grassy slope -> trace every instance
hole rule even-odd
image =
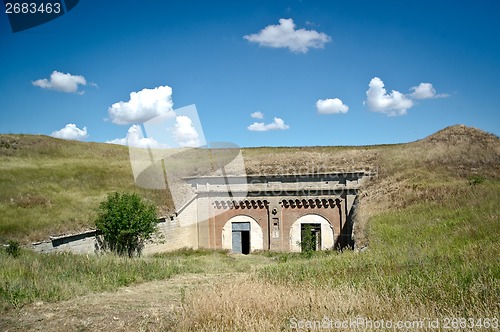
[[[12,238],[24,242],[46,239],[50,235],[69,233],[92,227],[96,207],[106,194],[112,191],[138,191],[158,204],[163,214],[173,207],[167,195],[159,191],[141,190],[134,185],[127,148],[115,145],[66,141],[44,136],[18,135],[0,135],[0,243]],[[305,173],[334,171],[377,170],[380,177],[368,191],[378,201],[378,205],[408,204],[444,180],[454,181],[479,174],[495,179],[499,175],[500,151],[498,138],[467,127],[454,126],[416,143],[399,145],[356,147],[332,147],[252,148],[243,150],[247,172],[264,174],[281,173]],[[374,211],[375,207],[368,210],[366,216]]]
[[[246,329],[251,322],[256,330],[277,330],[291,317],[314,318],[349,318],[358,315],[380,319],[408,319],[422,317],[499,317],[500,272],[499,258],[500,144],[498,138],[469,128],[456,126],[420,141],[402,145],[352,148],[334,147],[302,148],[257,148],[243,150],[248,172],[279,173],[285,163],[289,169],[305,169],[311,165],[322,165],[325,169],[352,168],[378,168],[379,174],[363,192],[356,227],[359,246],[370,243],[370,250],[363,252],[321,253],[310,259],[291,254],[279,254],[274,261],[256,259],[255,264],[262,267],[245,284],[256,294],[266,294],[266,298],[234,295],[242,285],[226,284],[187,295],[185,304],[179,311],[179,319],[172,328],[178,330]],[[4,238],[27,237],[59,230],[50,220],[66,220],[66,229],[74,229],[91,221],[76,218],[73,209],[88,217],[97,200],[110,190],[134,190],[125,148],[106,145],[66,142],[43,137],[0,136],[1,141],[17,139],[23,141],[15,152],[0,147],[1,197],[0,233]],[[166,278],[174,273],[193,272],[213,272],[213,258],[179,255],[145,258],[128,265],[115,258],[88,258],[71,255],[47,256],[24,252],[17,260],[0,252],[0,298],[4,308],[38,300],[50,301],[151,279]],[[37,216],[48,205],[48,218],[39,228],[7,227],[5,212],[26,220]],[[216,265],[224,265],[222,272],[241,268],[223,255],[216,259]],[[41,197],[38,204],[22,203],[28,194]],[[81,207],[81,201],[90,196],[95,201]],[[57,271],[46,277],[56,265]]]
[[[46,239],[50,235],[68,233],[92,227],[96,207],[106,194],[113,191],[141,191],[134,185],[127,147],[107,144],[73,142],[42,136],[20,135],[0,135],[0,243],[10,239],[15,239],[24,242]],[[164,199],[158,193],[142,191],[142,194],[164,205]]]
[[[160,191],[148,191],[137,188],[134,184],[127,148],[116,145],[67,141],[44,136],[20,135],[0,135],[0,243],[13,239],[24,242],[44,240],[50,235],[57,235],[92,228],[96,207],[106,194],[113,191],[138,191],[158,204],[162,213],[168,212],[172,207],[170,198]],[[314,147],[312,148],[260,148],[244,149],[243,153],[248,173],[301,173],[367,169],[376,168],[376,154],[380,147]]]
[[[374,153],[380,175],[363,191],[356,227],[359,246],[370,244],[369,250],[362,252],[320,253],[310,260],[290,253],[276,255],[279,263],[263,267],[246,285],[254,294],[266,294],[265,302],[258,296],[236,296],[241,285],[227,285],[190,294],[188,303],[183,309],[176,330],[198,329],[207,331],[226,328],[241,331],[251,325],[255,331],[278,330],[287,327],[290,318],[320,320],[325,317],[341,321],[360,317],[375,320],[405,320],[440,319],[442,324],[446,318],[473,318],[477,324],[479,318],[496,319],[497,325],[500,314],[500,272],[498,239],[500,235],[500,143],[497,137],[457,125],[418,142],[394,146],[376,147],[362,154]],[[466,330],[475,330],[482,327],[475,325]],[[417,329],[433,330],[424,326]]]

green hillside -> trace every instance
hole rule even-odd
[[[106,194],[113,191],[136,191],[156,202],[162,215],[172,210],[171,200],[165,192],[140,189],[134,185],[127,147],[108,144],[67,141],[45,136],[21,135],[0,135],[0,243],[13,238],[24,243],[45,239],[50,235],[69,233],[92,228],[96,207]],[[459,188],[469,188],[469,181],[486,182],[493,186],[497,184],[500,167],[500,142],[498,137],[464,126],[452,126],[419,141],[408,144],[356,147],[264,147],[242,149],[246,170],[249,174],[302,173],[338,171],[371,170],[377,171],[378,176],[364,192],[359,218],[357,235],[362,244],[364,222],[368,216],[391,207],[400,207],[419,202],[439,199],[445,192]]]
[[[282,173],[371,169],[378,173],[362,191],[354,228],[357,248],[369,245],[368,250],[336,252],[317,252],[310,258],[300,254],[263,252],[244,256],[209,250],[187,250],[129,259],[108,255],[40,254],[24,249],[17,258],[0,249],[0,329],[27,330],[134,330],[174,331],[254,330],[259,331],[287,330],[290,317],[345,320],[359,317],[381,320],[440,320],[441,324],[462,318],[469,324],[463,330],[490,329],[492,323],[498,324],[500,283],[500,245],[500,139],[495,136],[466,126],[452,126],[421,140],[407,144],[362,147],[252,148],[243,150],[247,173]],[[114,145],[70,142],[37,136],[1,135],[0,140],[0,235],[3,241],[17,239],[25,242],[45,238],[49,235],[75,231],[92,226],[93,210],[108,191],[140,191],[134,186],[126,148]],[[141,194],[157,201],[165,211],[169,206],[166,194],[142,190]],[[147,317],[151,312],[162,312],[153,319]],[[155,279],[161,284],[146,284]],[[61,319],[48,319],[49,314]]]
[[[135,186],[129,160],[127,147],[108,144],[67,141],[45,136],[19,135],[0,135],[0,242],[10,239],[15,239],[24,242],[46,239],[49,235],[69,233],[92,227],[95,211],[99,202],[111,191],[139,191],[145,196],[165,204],[159,193],[142,191]]]

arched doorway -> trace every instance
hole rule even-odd
[[[222,248],[231,250],[232,252],[246,254],[256,250],[263,250],[263,235],[261,227],[252,217],[245,215],[239,215],[233,217],[226,222],[222,230]]]
[[[333,248],[334,244],[334,236],[333,227],[326,218],[316,214],[309,214],[301,217],[292,224],[290,231],[290,251],[295,252],[301,252],[301,247],[300,245],[306,232],[310,232],[310,237],[314,239],[315,245],[315,250],[324,250]]]

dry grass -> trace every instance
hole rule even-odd
[[[135,191],[157,203],[161,215],[169,214],[174,207],[172,198],[167,191],[155,190],[143,190],[134,185],[127,147],[106,144],[66,141],[44,136],[22,135],[0,135],[0,243],[12,239],[27,242],[46,239],[48,235],[59,235],[92,228],[97,205],[110,191]],[[453,126],[420,141],[408,144],[358,147],[314,147],[248,148],[242,150],[246,172],[250,174],[279,174],[339,172],[367,170],[376,171],[379,178],[365,190],[362,207],[358,215],[357,235],[360,239],[364,237],[362,227],[373,213],[391,206],[408,204],[427,195],[430,173],[436,183],[479,175],[497,179],[500,173],[500,144],[497,137],[479,130],[462,126]],[[193,160],[190,171],[199,172],[213,168],[213,160],[203,157],[205,163],[199,164],[200,154],[205,155],[206,151],[191,150],[184,153],[188,161]],[[228,149],[222,151],[217,157],[224,160],[233,158],[235,151]],[[168,159],[175,169],[176,157]]]
[[[406,295],[396,290],[391,294],[380,295],[377,291],[371,290],[367,287],[359,288],[346,284],[335,287],[302,286],[293,288],[280,285],[268,284],[262,281],[248,278],[215,284],[207,289],[190,291],[187,295],[187,299],[178,312],[173,330],[182,331],[284,331],[294,327],[301,320],[317,321],[323,323],[325,319],[339,322],[359,319],[396,321],[425,322],[424,326],[416,325],[411,330],[432,330],[425,325],[429,321],[437,318],[442,320],[447,317],[497,317],[498,313],[494,308],[482,307],[480,303],[466,312],[457,312],[426,301],[415,303],[409,302]],[[369,326],[359,325],[355,330],[364,331],[373,331]]]
[[[93,228],[96,209],[99,203],[109,192],[116,191],[137,192],[158,203],[160,214],[164,214],[171,205],[165,192],[140,190],[134,183],[127,148],[116,145],[67,141],[44,136],[22,135],[0,135],[0,243],[4,243],[11,238],[25,243],[47,239],[48,235],[58,235]]]
[[[377,159],[380,152],[380,147],[292,147],[288,148],[283,147],[279,148],[252,148],[243,150],[243,155],[245,159],[245,166],[247,174],[303,174],[337,172],[350,172],[363,170],[370,171],[368,170],[376,171],[378,164]]]
[[[3,312],[0,316],[0,331],[4,332],[23,331],[62,331],[171,331],[176,311],[182,305],[187,290],[198,289],[222,280],[229,280],[239,275],[234,273],[220,273],[218,274],[183,274],[167,279],[143,283],[139,285],[123,287],[118,290],[90,294],[52,303],[44,301],[37,301],[20,309]]]
[[[131,307],[129,311],[118,303],[112,305],[92,299],[89,306],[78,307],[79,300],[69,300],[71,304],[55,303],[58,322],[66,329],[83,330],[114,328],[118,330],[237,331],[263,331],[286,330],[293,324],[292,318],[314,320],[348,320],[358,317],[377,320],[407,321],[451,317],[496,318],[500,317],[500,278],[498,237],[500,233],[498,206],[500,199],[500,140],[495,136],[467,127],[453,126],[415,143],[398,145],[366,147],[257,148],[243,150],[247,172],[255,174],[305,173],[377,169],[378,174],[360,194],[354,233],[358,247],[370,245],[364,252],[322,253],[309,260],[299,255],[279,254],[269,259],[265,255],[233,256],[214,261],[190,252],[157,256],[149,269],[161,277],[165,266],[180,264],[174,273],[186,271],[203,273],[246,272],[226,278],[208,277],[211,283],[199,288],[179,288],[179,292],[163,297],[151,296],[154,306],[145,297],[135,304],[138,292],[119,299]],[[7,140],[0,136],[0,179],[3,191],[0,195],[0,237],[16,237],[16,229],[8,229],[16,217],[47,213],[42,219],[51,222],[24,233],[30,235],[34,233],[57,229],[53,222],[67,222],[66,227],[79,228],[82,219],[70,219],[88,212],[92,202],[105,192],[116,188],[133,189],[127,166],[126,149],[99,144],[92,145],[35,137],[11,137]],[[0,289],[7,297],[14,294],[11,290],[33,289],[24,303],[38,299],[40,294],[57,299],[58,293],[50,293],[56,286],[79,280],[81,273],[61,273],[57,282],[51,279],[46,288],[41,280],[49,280],[39,266],[54,266],[63,264],[84,267],[89,275],[107,272],[98,261],[77,265],[83,258],[69,255],[51,258],[51,264],[40,264],[42,258],[4,259],[9,284]],[[9,319],[21,330],[57,327],[44,317],[35,304],[15,311],[8,311]],[[146,262],[138,261],[128,267],[124,264],[115,269],[132,282],[147,280],[142,267]],[[118,312],[117,319],[106,323],[105,312]],[[119,165],[124,168],[109,179],[107,172]],[[91,289],[103,289],[102,278],[97,278]],[[163,316],[158,308],[170,307],[174,303],[175,307]],[[35,317],[29,324],[20,317]],[[69,287],[62,298],[72,297]],[[113,168],[102,162],[113,159]],[[86,198],[88,204],[76,204]],[[82,289],[76,294],[84,294],[88,290]],[[27,282],[22,275],[31,275]]]
[[[172,328],[179,331],[279,331],[288,330],[301,320],[324,322],[325,318],[338,322],[360,319],[415,322],[414,327],[395,330],[437,330],[425,324],[438,319],[442,325],[447,318],[500,319],[500,305],[498,297],[500,280],[498,236],[500,232],[498,205],[500,189],[498,180],[488,180],[481,184],[470,184],[464,179],[446,183],[439,182],[428,188],[423,186],[415,192],[402,193],[402,198],[417,195],[420,199],[407,204],[402,201],[398,207],[375,209],[370,218],[370,250],[361,253],[349,251],[341,254],[320,254],[308,260],[288,253],[277,256],[279,263],[262,267],[255,275],[218,283],[205,289],[188,292]],[[368,326],[358,325],[356,330],[373,331]],[[366,204],[376,204],[374,197]]]

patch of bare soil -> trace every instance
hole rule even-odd
[[[228,280],[232,280],[243,276],[243,273],[229,273],[225,274],[194,274],[180,275],[167,280],[156,281],[122,288],[115,292],[93,294],[55,303],[48,303],[38,302],[16,310],[9,311],[0,317],[0,331],[8,332],[13,331],[151,331],[168,331],[173,324],[176,310],[182,305],[186,292],[199,288]]]

